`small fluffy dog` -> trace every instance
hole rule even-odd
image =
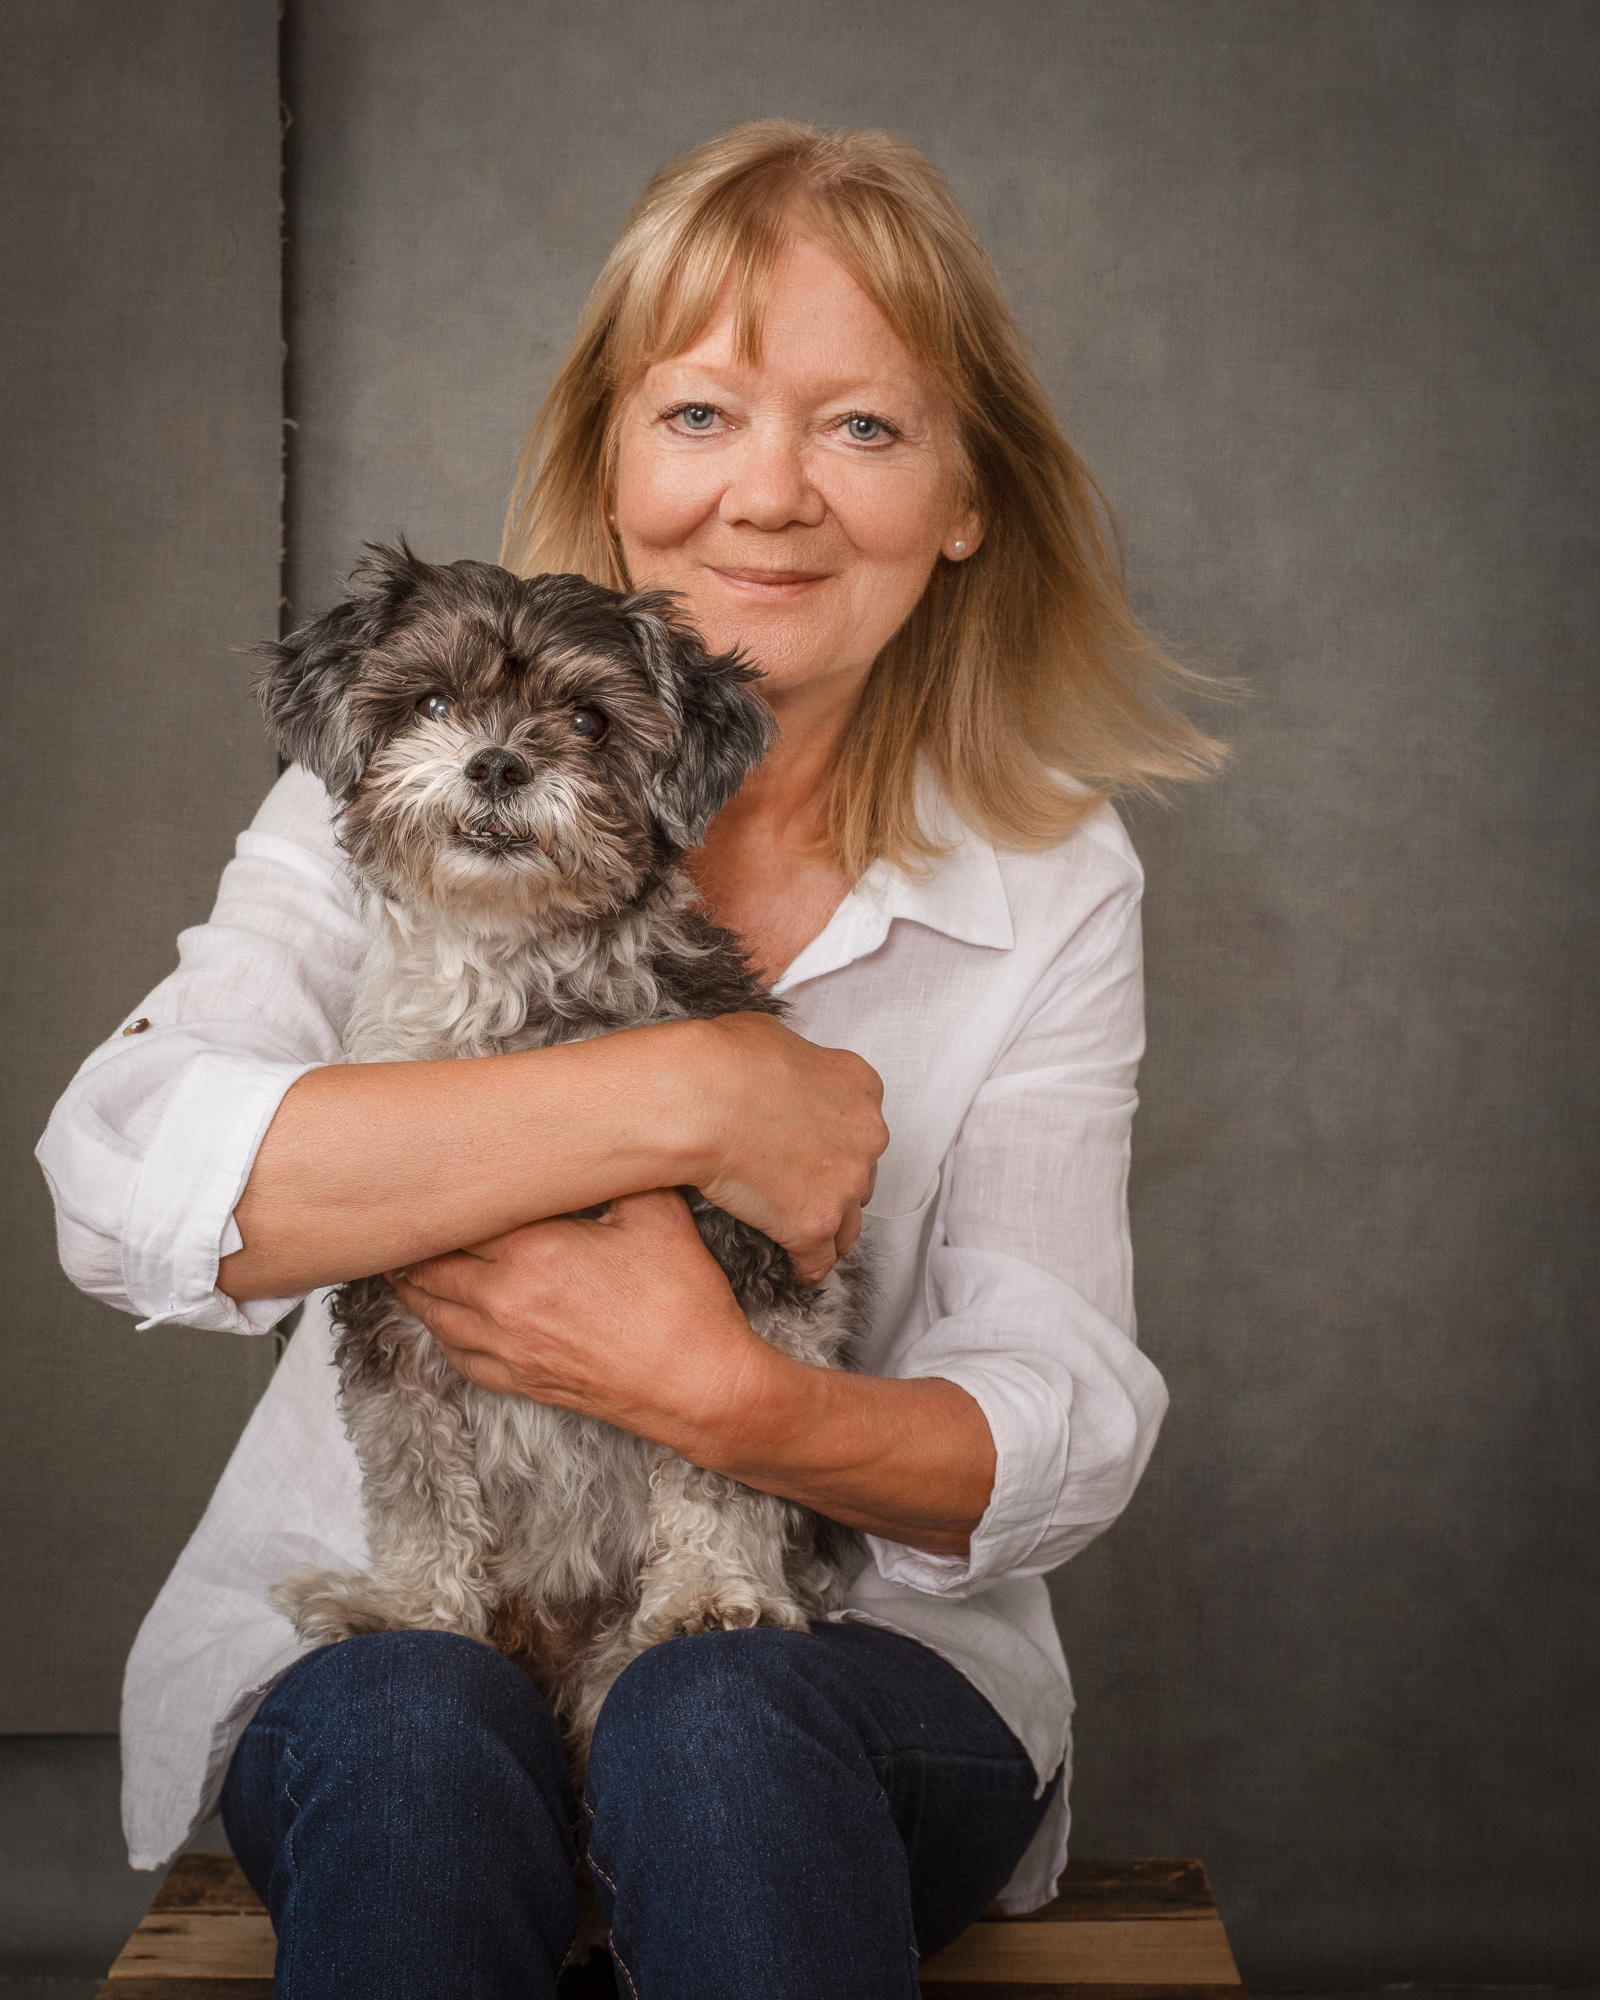
[[[781,1008],[750,971],[734,938],[699,914],[679,861],[768,748],[773,721],[736,656],[710,656],[657,593],[617,594],[570,575],[521,579],[485,563],[424,564],[404,547],[371,549],[348,601],[271,649],[257,689],[281,753],[319,775],[340,808],[339,833],[362,885],[369,942],[346,1044],[352,1060],[430,1059],[530,1049],[655,1022]],[[381,1277],[341,1286],[334,1310],[343,1413],[362,1465],[371,1567],[364,1575],[300,1569],[272,1597],[314,1644],[384,1629],[443,1629],[490,1640],[521,1661],[552,1702],[581,1775],[599,1706],[617,1673],[646,1647],[677,1634],[761,1624],[800,1628],[839,1602],[857,1538],[799,1505],[754,1491],[596,1419],[480,1388],[459,1377]],[[686,1190],[698,1228],[755,1329],[781,1351],[814,1365],[844,1366],[865,1300],[853,1258],[810,1291],[776,1243]]]

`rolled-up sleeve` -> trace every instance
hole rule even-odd
[[[884,1578],[945,1597],[963,1597],[1005,1579],[1037,1575],[1058,1567],[1113,1522],[1129,1502],[1155,1443],[1168,1398],[1159,1372],[1136,1346],[1126,1191],[1136,1072],[1143,1045],[1142,968],[1136,890],[1097,911],[1090,932],[1074,939],[1066,976],[1047,982],[973,1100],[945,1167],[941,1217],[927,1260],[927,1327],[897,1356],[896,1374],[951,1379],[975,1398],[989,1423],[997,1456],[992,1494],[965,1558],[940,1557],[874,1538],[873,1557]]]
[[[280,781],[238,843],[208,922],[179,936],[179,965],[86,1061],[56,1107],[36,1153],[54,1198],[62,1266],[79,1287],[150,1324],[175,1323],[243,1332],[266,1332],[296,1301],[255,1300],[241,1307],[215,1289],[219,1259],[240,1245],[233,1214],[263,1137],[285,1092],[307,1070],[338,1060],[363,944],[355,887],[334,842],[326,793],[308,774],[294,769]]]

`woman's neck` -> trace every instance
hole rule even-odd
[[[773,699],[781,735],[771,751],[713,823],[702,846],[685,863],[709,916],[741,937],[751,962],[762,978],[773,982],[824,927],[851,885],[826,848],[831,785],[840,742],[859,695],[858,687],[824,703],[811,686]]]

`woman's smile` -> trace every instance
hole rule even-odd
[[[746,567],[707,563],[706,569],[736,593],[746,595],[758,601],[787,601],[800,597],[829,580],[827,572],[811,570]]]

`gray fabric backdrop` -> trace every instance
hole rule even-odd
[[[1143,1337],[1175,1395],[1165,1439],[1128,1520],[1056,1580],[1058,1610],[1079,1686],[1078,1851],[1203,1853],[1253,1985],[1580,1979],[1596,1974],[1594,1425],[1595,801],[1597,19],[1589,6],[1450,0],[925,2],[556,6],[323,0],[288,9],[290,454],[288,591],[300,611],[326,603],[364,538],[404,528],[428,556],[492,555],[520,435],[627,202],[660,158],[744,115],[890,125],[940,161],[992,247],[1060,409],[1120,508],[1137,602],[1186,657],[1249,683],[1222,725],[1239,749],[1230,779],[1134,826],[1147,866],[1151,1028],[1134,1191]],[[74,13],[212,24],[181,61],[212,65],[152,140],[116,71],[99,139],[126,249],[104,261],[38,250],[47,316],[26,335],[122,425],[31,396],[42,459],[11,540],[44,582],[26,599],[20,986],[23,1137],[74,1060],[164,961],[267,772],[223,649],[271,628],[276,391],[267,33],[261,11],[151,6]],[[21,1143],[4,1168],[32,1262],[14,1323],[12,1423],[34,1455],[9,1601],[25,1634],[4,1686],[13,1730],[105,1728],[126,1637],[261,1377],[230,1343],[133,1334],[52,1279]],[[36,115],[16,168],[63,230],[81,227],[48,107],[73,81],[61,63],[23,82]],[[154,330],[186,298],[179,363],[152,330],[123,345],[130,291]],[[64,734],[89,762],[65,825],[54,755]],[[195,156],[207,160],[203,201],[171,202]],[[172,364],[189,395],[176,408],[147,389]],[[78,736],[44,690],[71,689]],[[206,245],[234,243],[227,282]]]
[[[0,1186],[12,1262],[0,1479],[5,1511],[0,1731],[114,1729],[120,1658],[270,1372],[270,1345],[168,1332],[136,1335],[131,1322],[72,1291],[56,1266],[50,1203],[30,1150],[71,1070],[173,962],[175,932],[207,914],[221,865],[275,770],[234,649],[274,633],[278,592],[280,389],[275,11],[271,0],[52,0],[50,7],[7,6],[0,83],[4,250],[4,619],[5,972],[0,1014],[8,1032]]]

